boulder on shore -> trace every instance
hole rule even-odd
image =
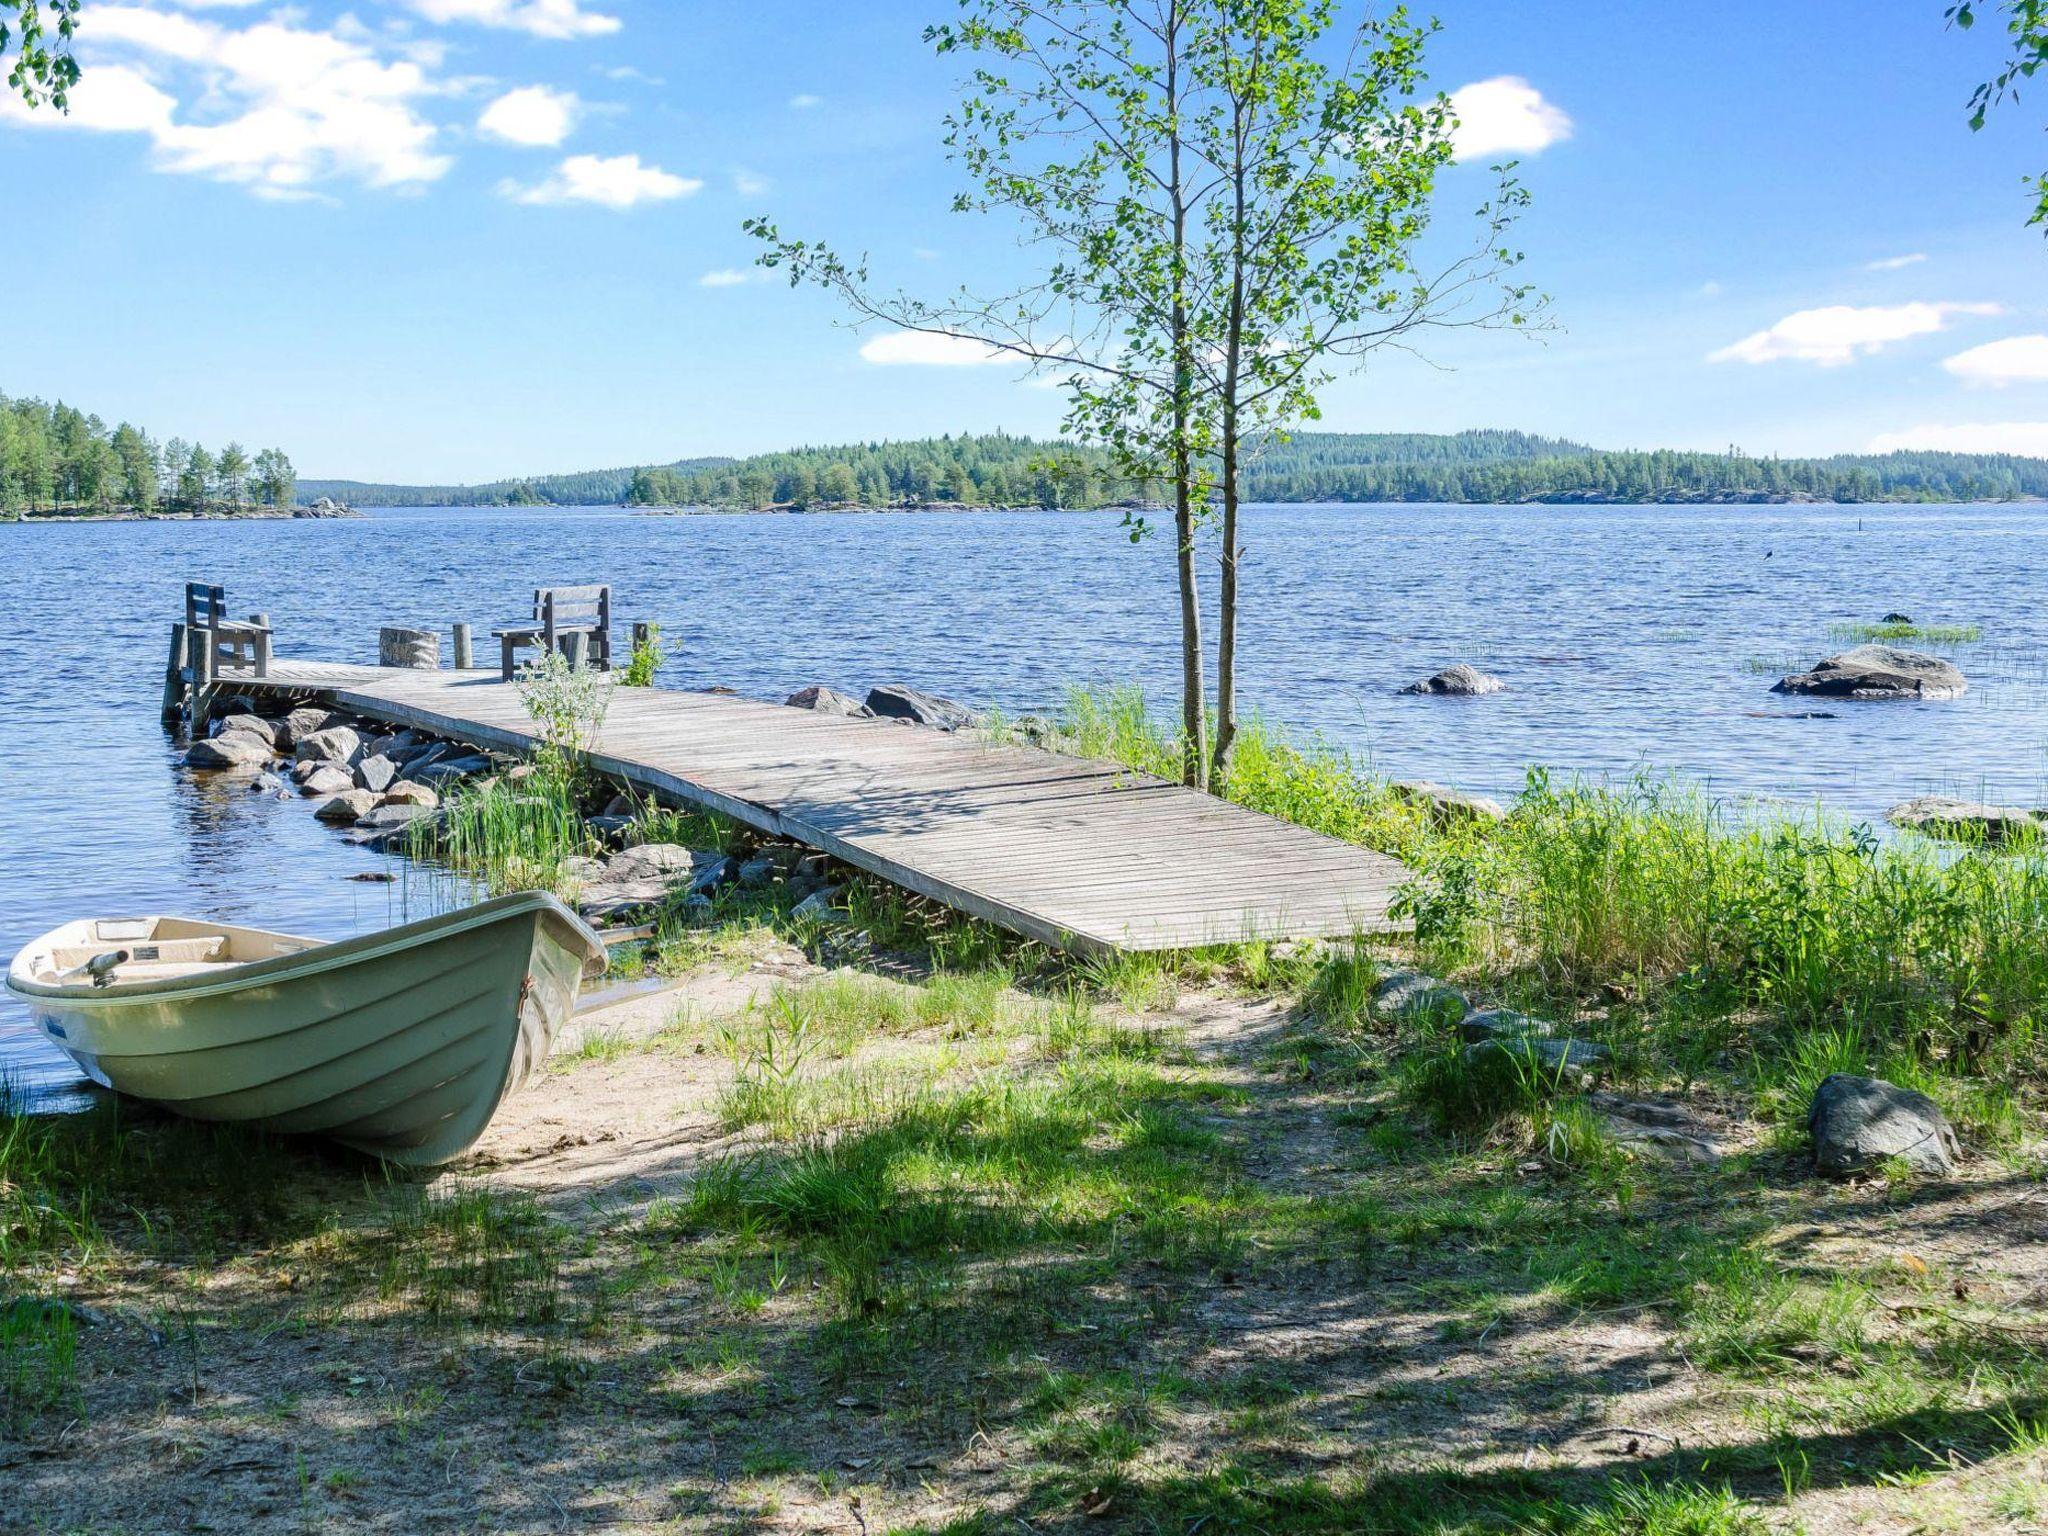
[[[193,742],[185,755],[185,763],[193,768],[214,769],[253,766],[270,761],[277,753],[267,740],[250,733],[237,731]]]
[[[427,809],[435,809],[439,803],[439,796],[431,789],[415,781],[402,779],[393,783],[383,792],[381,803],[385,805],[407,804]]]
[[[1429,677],[1409,684],[1399,690],[1403,695],[1477,696],[1501,692],[1504,686],[1498,678],[1482,672],[1468,664],[1460,663],[1445,668]]]
[[[1785,677],[1773,685],[1772,692],[1858,699],[1950,699],[1964,693],[1968,682],[1957,666],[1939,657],[1871,643],[1819,661],[1809,672]]]
[[[874,712],[857,700],[826,685],[810,685],[790,695],[785,701],[786,706],[828,715],[858,718],[871,716]]]
[[[673,843],[640,844],[613,855],[605,861],[602,878],[604,882],[614,884],[653,880],[677,880],[694,877],[698,871],[717,864],[724,856],[714,851],[692,849]]]
[[[1960,1151],[1958,1139],[1939,1106],[1925,1095],[1879,1079],[1836,1073],[1826,1078],[1815,1092],[1809,1118],[1817,1171],[1836,1177],[1860,1172],[1893,1158],[1901,1159],[1916,1172],[1939,1175],[1949,1174]]]
[[[903,685],[885,685],[871,689],[866,697],[865,707],[872,715],[902,720],[945,731],[968,728],[980,723],[978,714],[962,704]]]
[[[2026,836],[2048,833],[2048,821],[2035,811],[2020,807],[1991,805],[1939,796],[1923,796],[1901,803],[1887,812],[1887,819],[1895,825],[1930,836],[1995,845]]]
[[[1378,981],[1373,994],[1373,1010],[1382,1017],[1410,1019],[1458,1019],[1468,1011],[1468,1001],[1463,993],[1425,972],[1401,969],[1389,972]]]
[[[1445,827],[1462,822],[1502,820],[1507,813],[1500,803],[1492,798],[1470,794],[1430,781],[1405,781],[1392,783],[1389,787],[1395,796],[1406,803],[1426,808],[1434,825]]]

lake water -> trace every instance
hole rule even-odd
[[[281,656],[373,661],[379,623],[487,625],[524,609],[534,585],[610,581],[619,621],[656,620],[673,648],[661,681],[776,698],[813,681],[858,693],[875,682],[907,681],[1012,713],[1055,709],[1069,683],[1137,680],[1169,706],[1179,673],[1169,546],[1130,546],[1112,514],[1000,513],[663,517],[603,509],[396,509],[338,521],[2,525],[15,653],[0,674],[0,952],[74,915],[177,910],[332,937],[400,921],[406,888],[350,881],[381,862],[313,822],[306,806],[194,780],[156,719],[167,640],[187,578],[224,583],[235,611],[270,613]],[[2048,507],[1621,508],[1370,506],[1251,509],[1241,654],[1243,696],[1267,716],[1356,749],[1383,771],[1511,795],[1532,763],[1602,778],[1646,770],[1689,775],[1743,806],[1876,819],[1899,798],[1939,790],[2047,804]],[[1901,611],[1924,623],[1981,625],[1984,640],[1951,651],[1973,682],[1961,700],[1926,704],[1812,703],[1769,694],[1773,677],[1842,647],[1828,628]],[[1500,675],[1507,691],[1478,700],[1397,697],[1398,686],[1461,659]],[[26,1036],[21,1009],[0,1000],[0,1073],[54,1082],[71,1075]]]

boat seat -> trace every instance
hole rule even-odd
[[[132,975],[148,964],[181,965],[222,962],[225,958],[226,938],[222,934],[195,938],[129,941],[124,943],[105,942],[91,946],[66,946],[52,950],[52,961],[60,972],[84,965],[111,949],[126,948],[132,958],[120,968],[123,977]]]

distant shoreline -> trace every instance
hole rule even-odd
[[[665,505],[618,502],[539,502],[487,503],[426,501],[357,508],[339,506],[160,512],[129,508],[98,512],[72,511],[0,516],[0,525],[325,520],[366,517],[377,511],[413,509],[475,512],[480,513],[599,508],[652,517],[727,516],[849,516],[903,514],[1040,513],[1083,514],[1124,511],[1160,514],[1171,510],[1156,503],[1119,502],[1076,507],[1048,507],[1040,505],[939,502],[871,506],[858,504],[745,506],[710,504]],[[1850,500],[1799,495],[1728,494],[1627,498],[1571,494],[1496,501],[1358,500],[1354,499],[1246,500],[1247,507],[1614,507],[1912,507],[1917,506],[2020,507],[2048,505],[2048,497],[1953,498],[1891,497]]]
[[[329,505],[323,508],[317,504],[310,506],[279,507],[255,506],[172,512],[148,511],[135,507],[114,508],[103,511],[30,512],[0,517],[0,523],[17,525],[46,524],[324,520],[361,517],[366,514],[351,508]]]

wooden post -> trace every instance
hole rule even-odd
[[[632,636],[633,647],[636,652],[651,642],[652,638],[653,625],[646,621],[635,621],[632,626]]]
[[[255,678],[266,678],[269,674],[272,651],[272,640],[269,617],[266,613],[250,614],[249,622],[260,629],[253,642],[253,664]]]
[[[194,632],[200,642],[194,658],[191,702],[188,717],[188,732],[195,740],[204,736],[214,701],[216,660],[211,629]]]
[[[452,627],[453,668],[458,671],[466,671],[472,667],[472,626],[466,622],[456,622]]]
[[[581,629],[566,633],[562,638],[567,661],[571,670],[583,670],[588,664],[589,634]]]
[[[186,624],[182,621],[173,621],[171,628],[170,650],[165,674],[161,710],[161,718],[167,722],[177,719],[182,713],[184,705],[184,683],[187,654]]]

